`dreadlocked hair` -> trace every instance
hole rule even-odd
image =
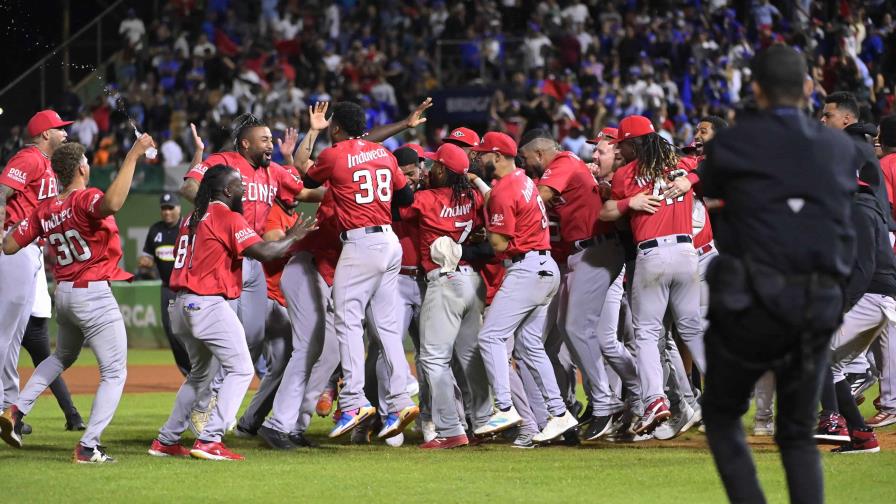
[[[234,119],[232,129],[232,139],[235,149],[240,150],[240,141],[246,136],[247,132],[253,128],[267,126],[264,122],[252,114],[250,113],[245,113]]]
[[[235,168],[222,164],[218,164],[213,166],[207,170],[199,186],[194,202],[195,208],[191,216],[188,224],[189,232],[189,241],[192,242],[197,226],[207,212],[210,203],[213,197],[223,192],[225,186],[227,182],[227,177]]]
[[[673,169],[678,165],[680,157],[676,152],[675,148],[661,136],[655,133],[649,134],[635,138],[633,142],[637,167],[638,177],[653,180],[661,179],[667,169]]]
[[[452,191],[451,201],[453,206],[459,206],[467,201],[474,202],[474,190],[467,177],[466,174],[458,174],[446,169],[446,182]]]

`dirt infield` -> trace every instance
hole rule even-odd
[[[135,365],[128,367],[128,374],[124,393],[176,392],[185,379],[174,365]],[[94,366],[75,366],[64,372],[63,376],[72,394],[94,394],[99,380],[99,369]],[[20,368],[20,381],[23,385],[33,372],[34,368]],[[253,389],[257,388],[259,381],[256,376],[251,386]],[[50,394],[49,390],[44,394]]]

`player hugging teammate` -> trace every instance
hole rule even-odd
[[[295,153],[298,135],[291,129],[281,145],[285,166],[272,162],[274,136],[263,122],[248,114],[237,118],[233,138],[236,151],[215,153],[189,170],[181,192],[196,205],[179,230],[170,288],[178,294],[168,308],[173,332],[189,353],[191,370],[176,396],[172,412],[148,450],[151,455],[223,460],[243,460],[222,442],[238,412],[263,349],[268,348],[268,372],[236,428],[237,437],[257,437],[279,451],[317,445],[305,436],[313,410],[329,415],[339,376],[343,381],[331,439],[351,433],[351,443],[370,443],[373,434],[396,447],[404,442],[403,431],[419,416],[424,450],[466,447],[507,436],[516,449],[562,442],[669,440],[698,423],[702,416],[691,374],[705,372],[703,337],[708,300],[703,280],[709,263],[717,257],[709,216],[699,192],[700,146],[727,124],[712,116],[699,122],[697,156],[685,156],[657,133],[648,117],[630,115],[589,142],[597,145],[592,165],[561,149],[548,131],[532,130],[518,144],[505,133],[488,132],[481,138],[467,127],[453,130],[434,153],[409,145],[392,153],[377,141],[423,123],[427,99],[405,120],[368,131],[364,110],[354,103],[317,104],[309,109],[310,128]],[[20,193],[52,175],[63,189],[58,196],[50,190],[31,207],[16,198],[0,266],[22,263],[34,240],[44,236],[56,254],[57,303],[60,332],[56,355],[41,364],[18,398],[0,415],[0,437],[13,446],[22,446],[23,419],[47,384],[74,361],[83,342],[91,344],[100,362],[101,380],[89,426],[73,455],[78,463],[112,462],[98,439],[114,413],[125,381],[125,330],[108,282],[131,278],[115,266],[121,255],[113,214],[123,205],[137,159],[153,142],[145,136],[138,140],[106,194],[87,187],[90,169],[78,144],[61,145],[60,119],[47,116],[43,145],[53,147],[52,171],[9,169],[0,181],[26,178],[14,188]],[[849,442],[840,452],[875,451],[877,441],[853,404],[845,367],[892,327],[894,279],[891,246],[884,238],[889,216],[882,198],[884,180],[871,167],[855,204],[864,216],[874,269],[857,260],[856,268],[869,274],[834,342],[835,361],[819,434]],[[412,398],[415,386],[401,341],[419,317],[419,339],[415,341],[421,410]],[[303,220],[294,213],[299,201],[320,202],[314,219]],[[311,161],[314,142],[324,129],[332,143]],[[587,407],[575,400],[577,373],[581,371]],[[198,436],[191,449],[179,444],[187,428]],[[896,135],[881,131],[888,150]]]

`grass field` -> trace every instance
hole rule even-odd
[[[663,502],[717,503],[726,500],[707,449],[701,447],[703,436],[695,432],[676,445],[654,442],[624,445],[602,444],[577,448],[551,447],[519,451],[499,444],[434,453],[416,450],[417,434],[410,434],[405,446],[397,449],[380,444],[364,447],[347,446],[346,441],[324,442],[323,448],[283,453],[262,449],[257,441],[228,438],[227,443],[248,458],[242,463],[219,463],[190,460],[157,459],[146,455],[147,447],[172,407],[173,393],[125,394],[115,419],[103,437],[109,453],[118,459],[118,464],[99,467],[76,466],[70,463],[71,451],[80,435],[62,430],[63,421],[52,397],[43,397],[28,418],[35,431],[21,451],[0,445],[4,495],[18,502],[172,502],[177,500],[275,502],[290,500],[305,502],[360,500],[367,502],[469,502],[491,500],[498,502],[555,502],[648,503]],[[896,451],[886,451],[876,455],[842,456],[823,455],[828,502],[860,503],[876,501],[893,493],[896,476]],[[786,489],[778,454],[768,445],[755,447],[760,476],[770,502],[786,502]],[[165,351],[135,351],[129,356],[132,364],[158,364],[171,362]],[[309,434],[321,441],[332,423],[316,418]],[[74,398],[81,412],[89,411],[91,396],[79,395]],[[896,437],[896,427],[879,431],[880,436]],[[89,365],[91,356],[86,352],[81,363]]]

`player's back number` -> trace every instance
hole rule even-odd
[[[383,202],[390,202],[392,194],[392,175],[391,170],[385,168],[381,168],[374,171],[373,176],[369,170],[358,170],[353,173],[353,181],[358,184],[358,192],[355,193],[355,199],[357,204],[367,204],[373,202],[376,198]]]
[[[61,266],[65,266],[71,264],[75,261],[84,262],[88,260],[92,257],[92,253],[88,245],[78,231],[73,228],[62,233],[57,233],[51,234],[48,238],[48,243],[56,248],[57,264]]]

